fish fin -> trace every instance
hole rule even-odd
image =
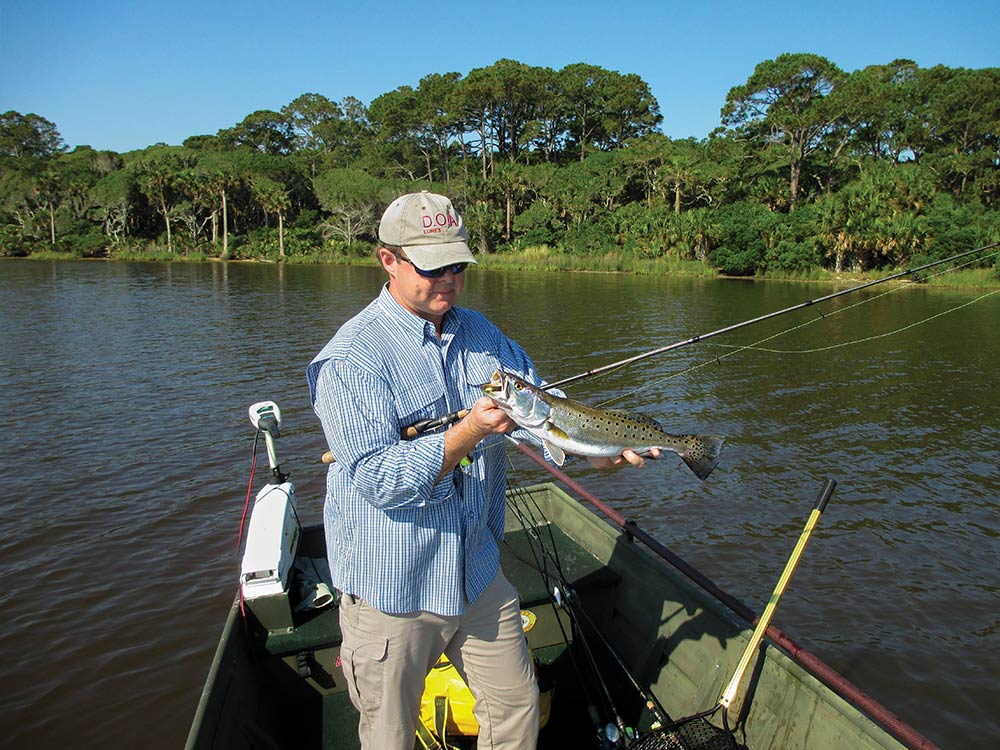
[[[545,440],[544,446],[549,455],[556,464],[561,467],[565,461],[565,454],[563,450],[557,446]]]
[[[688,449],[679,454],[686,465],[702,480],[706,479],[717,466],[724,441],[724,437],[711,435],[707,436],[687,435]]]

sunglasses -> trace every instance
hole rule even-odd
[[[422,277],[427,278],[440,278],[449,270],[455,275],[462,274],[468,265],[468,262],[463,262],[452,264],[429,270],[425,270],[418,267],[409,259],[399,253],[393,252],[393,255],[398,259],[412,265],[416,273]]]

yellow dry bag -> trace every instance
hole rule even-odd
[[[479,726],[473,712],[474,699],[467,685],[446,656],[442,655],[426,677],[424,693],[422,699],[417,735],[421,745],[428,750],[448,747],[445,742],[445,735],[478,736]],[[540,726],[544,727],[549,717],[553,689],[549,688],[544,692],[540,692]],[[522,611],[522,624],[527,632],[535,624],[535,614],[529,611]]]

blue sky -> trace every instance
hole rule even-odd
[[[277,110],[303,93],[318,93],[336,101],[351,95],[365,102],[430,73],[467,72],[505,58],[556,69],[578,61],[640,76],[649,84],[664,116],[662,131],[673,138],[704,137],[719,124],[719,113],[729,89],[746,81],[758,63],[786,52],[816,52],[848,71],[901,58],[914,59],[919,66],[1000,67],[1000,2],[841,1],[821,3],[762,2],[567,2],[421,3],[386,0],[380,3],[323,1],[101,0],[0,0],[0,111],[34,112],[55,123],[68,146],[86,145],[123,152],[159,143],[178,144],[191,135],[216,133],[260,109]]]

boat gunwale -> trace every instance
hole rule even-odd
[[[215,684],[223,668],[232,635],[235,630],[240,611],[240,597],[238,592],[230,605],[219,641],[213,654],[213,658],[200,695],[185,743],[185,750],[191,750],[195,748],[215,689]]]

